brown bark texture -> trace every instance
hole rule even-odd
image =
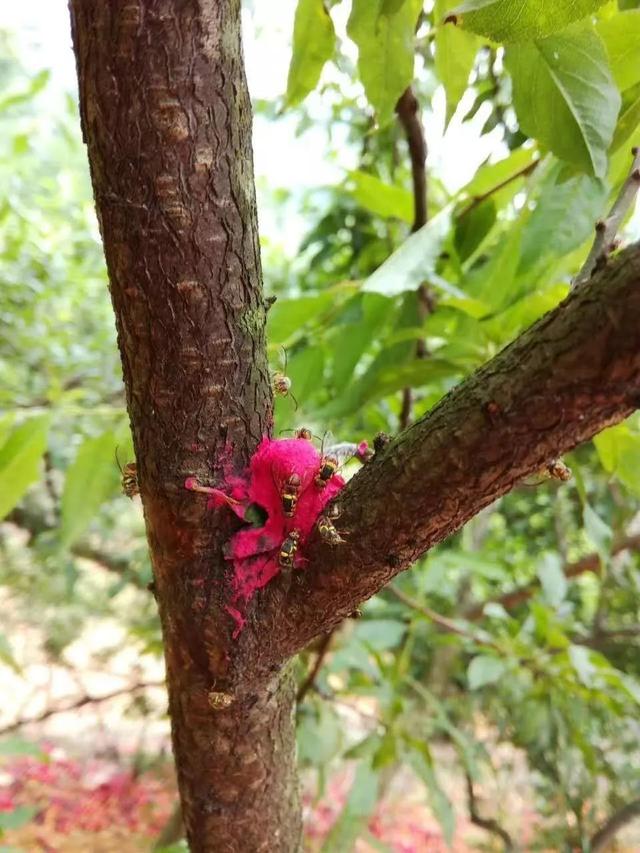
[[[188,840],[193,851],[299,851],[301,825],[295,773],[293,712],[296,692],[288,660],[314,637],[331,629],[394,576],[523,478],[637,407],[640,399],[640,248],[627,250],[392,442],[350,482],[341,497],[346,544],[335,546],[312,539],[307,570],[276,579],[252,600],[248,624],[237,641],[231,638],[232,622],[225,609],[230,593],[222,551],[235,525],[230,512],[206,510],[205,502],[183,488],[187,475],[208,482],[221,481],[225,463],[243,469],[260,438],[271,430],[272,400],[264,337],[265,305],[262,298],[251,148],[251,116],[241,54],[239,0],[70,0],[82,120],[108,269],[164,640],[175,759]]]
[[[256,685],[236,671],[230,619],[224,609],[226,591],[222,547],[232,531],[227,513],[211,513],[182,486],[191,474],[205,481],[221,479],[223,459],[241,469],[271,424],[272,400],[264,337],[266,311],[261,296],[261,276],[251,148],[251,112],[241,52],[240,0],[72,0],[70,6],[79,82],[81,117],[106,257],[164,640],[175,759],[188,838],[193,851],[297,850],[301,834],[295,777],[293,712],[295,691],[290,675],[275,667]]]

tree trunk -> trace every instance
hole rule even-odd
[[[182,485],[188,475],[215,482],[228,464],[242,469],[259,440],[271,428],[272,400],[264,337],[266,312],[263,304],[251,148],[251,112],[241,53],[240,0],[71,0],[72,30],[77,61],[82,122],[109,275],[148,536],[164,639],[175,758],[187,836],[193,851],[296,851],[300,846],[301,823],[294,768],[294,684],[278,664],[260,680],[246,681],[238,664],[238,652],[247,641],[231,641],[232,621],[223,608],[229,597],[222,548],[232,529],[227,512],[211,512]]]
[[[253,601],[247,626],[236,641],[225,605],[231,597],[222,550],[234,528],[229,511],[212,512],[183,485],[189,475],[215,484],[229,468],[240,470],[272,423],[272,400],[264,337],[266,313],[262,295],[251,152],[251,115],[241,56],[239,0],[71,0],[82,119],[108,268],[164,640],[175,758],[187,836],[193,851],[298,851],[302,839],[294,760],[294,686],[286,661],[315,636],[327,631],[403,569],[527,475],[637,408],[640,402],[640,247],[628,249],[446,397],[427,415],[400,435],[352,480],[340,496],[347,542],[336,548],[315,536],[304,547],[309,566],[288,579],[275,578]]]

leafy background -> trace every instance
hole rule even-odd
[[[640,4],[631,1],[439,0],[300,0],[290,10],[291,63],[276,97],[254,97],[258,164],[282,126],[313,145],[332,174],[322,185],[279,182],[277,163],[258,180],[265,286],[278,299],[268,315],[272,368],[281,369],[284,349],[298,409],[290,397],[277,399],[277,430],[303,425],[349,442],[399,430],[404,420],[421,416],[445,393],[564,297],[592,242],[594,221],[605,214],[629,169],[631,147],[640,143]],[[298,661],[301,686],[319,654],[323,664],[298,707],[299,757],[305,773],[309,849],[447,849],[503,849],[591,850],[598,827],[640,797],[638,737],[640,602],[640,420],[635,416],[570,455],[571,481],[529,481],[486,510],[343,624],[327,650],[311,649]],[[118,630],[98,655],[101,673],[113,672],[126,654],[131,698],[118,712],[142,727],[164,715],[139,686],[162,658],[140,507],[122,495],[115,455],[128,462],[132,453],[104,267],[73,94],[61,96],[46,71],[27,67],[10,34],[4,34],[0,69],[0,226],[0,517],[0,581],[6,620],[0,639],[0,671],[7,687],[32,678],[34,654],[50,669],[76,667],[78,642],[107,623]],[[409,85],[420,103],[428,148],[428,222],[415,233],[410,156],[394,107]],[[438,823],[430,840],[394,841],[382,825],[402,811],[393,794],[408,785]],[[0,811],[0,832],[30,827],[43,812],[16,798]],[[256,7],[247,3],[248,62],[259,39],[275,38]],[[531,801],[529,817],[509,799],[509,782],[516,774]],[[135,761],[157,760],[163,738],[138,748]],[[5,761],[26,747],[14,736],[4,742]],[[461,839],[470,822],[481,828],[474,841]],[[638,217],[627,224],[626,237],[638,237]],[[385,819],[383,803],[396,802]]]

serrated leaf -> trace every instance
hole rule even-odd
[[[59,532],[61,546],[67,547],[76,541],[96,515],[101,505],[113,490],[118,477],[115,455],[116,437],[110,430],[94,438],[86,439],[79,449],[74,461],[67,470],[61,502],[61,518]]]
[[[512,42],[543,38],[563,29],[568,25],[583,18],[598,9],[607,0],[468,0],[453,9],[458,25],[498,42]]]
[[[451,226],[451,205],[440,211],[421,228],[407,238],[401,246],[370,276],[363,283],[362,288],[363,292],[373,292],[391,296],[408,291],[413,291],[435,271],[437,261]]]
[[[607,167],[607,152],[612,140],[620,105],[620,95],[612,77],[604,45],[591,25],[573,25],[556,36],[520,45],[507,51],[506,64],[512,76],[514,105],[522,130],[545,145],[560,158],[589,174],[604,178]]]
[[[596,28],[605,46],[609,59],[611,70],[616,83],[621,91],[626,89],[640,82],[640,11],[634,10],[619,13],[604,21],[598,23]]]
[[[379,125],[385,125],[391,120],[398,99],[413,80],[414,58],[414,35],[417,18],[422,5],[422,0],[398,0],[392,3],[387,0],[353,0],[352,10],[348,21],[347,32],[358,48],[358,71],[368,99],[375,111]]]
[[[17,504],[31,485],[38,480],[40,472],[40,461],[46,448],[49,419],[47,415],[27,420],[12,431],[0,450],[0,519],[4,518]]]
[[[505,663],[498,658],[487,655],[478,655],[472,659],[467,671],[467,676],[469,689],[474,690],[496,682],[500,679],[506,669]]]
[[[477,36],[450,23],[443,22],[451,8],[455,4],[455,0],[436,0],[435,11],[435,19],[439,24],[436,29],[435,38],[435,67],[438,78],[444,87],[446,96],[446,123],[451,119],[460,100],[466,89],[477,53],[482,43]]]
[[[285,101],[290,106],[300,103],[316,86],[324,65],[334,54],[336,38],[332,20],[322,0],[298,0],[294,19],[293,50],[289,68]]]
[[[383,218],[396,218],[408,223],[413,222],[413,197],[410,192],[401,188],[387,184],[375,176],[359,170],[355,170],[348,173],[348,179],[351,186],[348,190],[350,194],[361,207]]]

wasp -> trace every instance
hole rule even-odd
[[[292,382],[290,378],[286,375],[287,367],[287,354],[283,347],[284,359],[284,367],[283,372],[277,371],[271,377],[273,393],[283,397],[290,396],[294,404],[294,407],[297,411],[298,404],[296,399],[291,390]]]
[[[322,457],[317,475],[315,479],[315,482],[318,488],[324,488],[333,475],[337,472],[339,465],[337,458],[334,456],[328,455]]]
[[[285,516],[290,517],[294,515],[299,495],[301,480],[297,474],[293,473],[289,477],[284,485],[281,495],[283,510]]]
[[[139,488],[137,474],[137,462],[127,462],[124,467],[120,464],[116,448],[116,461],[121,474],[121,483],[122,493],[131,499],[139,494]]]
[[[560,459],[554,459],[546,466],[546,470],[551,478],[565,482],[571,479],[572,475],[571,469]]]
[[[301,427],[297,429],[292,429],[282,430],[280,434],[284,433],[293,432],[296,439],[302,439],[312,441],[314,437],[313,433],[307,427]]]
[[[531,477],[524,480],[525,486],[538,486],[551,479],[567,482],[572,476],[572,470],[560,459],[555,459],[548,463],[535,474]]]
[[[294,560],[298,547],[300,536],[299,531],[294,529],[290,532],[288,536],[282,543],[278,557],[278,563],[283,568],[292,568]]]
[[[318,531],[322,539],[326,542],[332,545],[342,544],[346,541],[340,534],[329,517],[326,515],[321,515],[318,520],[317,525]]]

